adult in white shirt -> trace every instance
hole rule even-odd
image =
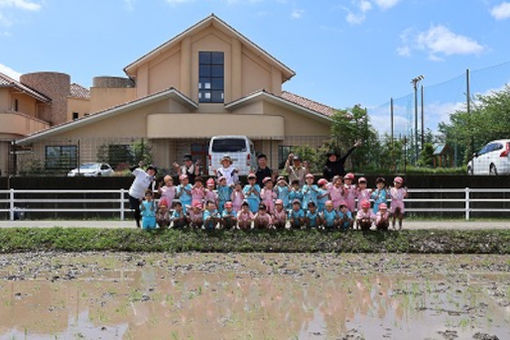
[[[135,178],[129,189],[129,197],[130,207],[133,211],[135,220],[138,228],[140,228],[140,222],[141,218],[140,209],[140,204],[143,199],[145,195],[145,191],[151,186],[157,173],[157,168],[151,165],[144,171],[141,167],[143,166],[143,162],[140,162],[138,166],[133,167],[130,169]]]
[[[238,180],[238,169],[233,166],[233,163],[231,157],[227,155],[225,155],[221,160],[221,164],[222,166],[218,169],[216,171],[216,175],[218,179],[222,177],[225,177],[227,184],[227,186],[233,186]]]

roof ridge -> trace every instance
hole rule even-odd
[[[331,109],[336,111],[337,109],[331,106],[317,101],[292,92],[284,90],[280,91],[283,93],[286,93],[303,98],[304,99],[315,103],[326,107],[331,108]]]
[[[52,99],[46,95],[39,91],[9,76],[4,73],[0,72],[0,77],[2,78],[9,83],[9,85],[16,87],[19,89],[29,93],[26,93],[35,97],[40,97],[36,99],[38,99],[41,101],[46,102],[50,102]]]

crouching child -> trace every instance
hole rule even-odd
[[[298,199],[294,199],[292,203],[292,208],[289,213],[289,217],[290,227],[294,229],[298,229],[302,227],[304,224],[305,220],[305,216],[303,211],[301,208],[301,201]]]
[[[287,213],[284,208],[284,201],[281,199],[277,199],[275,202],[275,208],[272,215],[273,223],[275,229],[285,229],[287,220]]]
[[[361,210],[359,210],[356,217],[356,221],[357,227],[364,231],[370,230],[374,221],[375,221],[375,215],[373,212],[370,208],[370,202],[367,200],[365,200],[361,202]]]
[[[327,230],[331,230],[338,227],[339,221],[337,212],[334,209],[334,205],[333,201],[329,200],[325,202],[325,209],[322,214],[322,221],[325,229]]]
[[[390,219],[390,214],[388,211],[387,206],[384,202],[379,205],[379,210],[376,215],[375,222],[375,223],[377,230],[387,231],[389,227]]]
[[[206,209],[203,214],[203,224],[206,230],[212,230],[216,229],[217,224],[220,222],[220,218],[217,210],[216,209],[216,205],[213,201],[208,201],[206,205]]]
[[[314,228],[314,229],[319,227],[321,219],[316,207],[315,202],[312,201],[308,202],[308,209],[305,215],[305,225],[310,228]]]
[[[203,218],[202,205],[200,201],[194,201],[192,204],[191,208],[189,208],[187,212],[188,217],[188,223],[192,228],[196,228],[199,229],[202,227],[203,223]]]
[[[170,220],[170,216],[168,207],[167,202],[166,200],[161,200],[158,209],[156,213],[156,222],[159,227],[160,230],[167,229],[169,226],[171,221]]]
[[[272,225],[272,219],[270,215],[271,214],[268,214],[266,205],[264,203],[260,203],[258,211],[254,218],[254,228],[257,229],[269,229]]]
[[[339,220],[339,229],[344,231],[352,228],[354,223],[354,219],[353,219],[351,211],[350,212],[347,206],[347,205],[342,203],[340,206],[340,211],[338,212]]]
[[[242,230],[247,230],[251,229],[251,225],[253,221],[254,217],[253,213],[251,212],[249,203],[246,201],[244,201],[241,206],[241,210],[238,213],[238,227]]]
[[[233,209],[233,203],[229,201],[224,204],[224,209],[221,215],[221,224],[223,228],[233,229],[236,227],[237,223],[237,218],[235,213]]]

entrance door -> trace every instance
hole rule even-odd
[[[208,143],[206,142],[199,142],[197,143],[192,143],[191,146],[191,154],[194,161],[198,161],[201,169],[201,173],[203,174],[207,174],[208,170],[207,168],[208,164],[207,159],[208,147]]]

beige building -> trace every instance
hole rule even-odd
[[[73,85],[75,95],[67,98],[66,122],[49,123],[40,131],[24,131],[18,135],[29,135],[17,140],[17,146],[26,150],[18,158],[18,171],[28,158],[37,159],[47,169],[70,168],[86,161],[108,160],[114,150],[129,150],[136,143],[151,147],[154,163],[163,168],[169,168],[172,162],[181,160],[184,154],[190,153],[205,163],[208,139],[216,135],[246,135],[253,140],[257,151],[267,154],[273,167],[281,161],[289,147],[299,145],[319,146],[329,138],[332,108],[282,90],[282,84],[294,76],[294,71],[214,15],[210,15],[180,34],[139,58],[124,68],[127,78],[95,77],[90,91]],[[47,106],[46,96],[40,95],[40,99],[28,97]],[[128,159],[112,162],[119,165]]]

